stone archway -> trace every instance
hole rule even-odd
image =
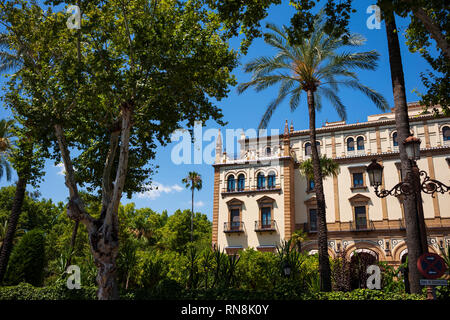
[[[319,253],[318,252],[318,245],[317,241],[312,241],[302,245],[301,251],[303,252],[307,252],[311,254]],[[328,249],[328,254],[330,258],[334,259],[336,258],[336,254],[329,244]]]
[[[346,252],[346,257],[349,261],[353,255],[355,251],[358,252],[365,252],[360,250],[368,250],[374,253],[377,259],[377,261],[386,261],[386,257],[383,251],[375,244],[371,242],[367,241],[359,241],[349,245],[345,248]]]

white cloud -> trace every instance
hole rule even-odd
[[[206,205],[203,201],[196,201],[198,202],[194,202],[194,206],[197,207],[202,207]]]
[[[55,166],[55,167],[60,169],[60,170],[57,174],[59,175],[63,175],[64,177],[65,173],[65,168],[63,163],[61,163],[63,162],[59,163],[56,165]]]
[[[180,192],[184,188],[177,184],[175,184],[171,186],[164,185],[158,182],[154,182],[151,186],[152,189],[138,194],[139,199],[140,198],[148,198],[151,200],[153,200],[159,197],[163,194],[168,194],[176,192]]]

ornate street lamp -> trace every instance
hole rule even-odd
[[[288,277],[290,276],[291,272],[291,268],[288,262],[286,260],[283,265],[283,271],[285,276]]]
[[[409,137],[405,139],[404,143],[407,155],[409,160],[415,161],[420,159],[420,148],[421,140],[411,135]]]
[[[378,163],[376,159],[373,159],[371,164],[367,166],[367,172],[369,176],[369,181],[371,186],[375,187],[376,186],[377,187],[382,184],[382,178],[383,166]]]
[[[401,197],[410,195],[416,192],[423,192],[429,194],[434,198],[437,192],[443,194],[450,191],[450,187],[439,181],[428,176],[427,172],[422,170],[420,172],[415,161],[420,159],[420,146],[421,140],[413,136],[409,136],[404,142],[405,147],[408,158],[411,162],[413,170],[409,173],[413,175],[417,175],[416,179],[410,179],[414,177],[408,177],[405,182],[401,182],[397,184],[390,190],[378,190],[382,182],[382,178],[383,166],[378,163],[376,159],[373,159],[371,164],[367,166],[366,170],[369,176],[370,185],[374,187],[376,195],[381,198],[387,197],[389,195],[397,197]],[[420,181],[420,177],[422,177],[423,181]],[[413,182],[417,180],[417,184]]]

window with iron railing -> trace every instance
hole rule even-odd
[[[240,221],[232,221],[228,222],[224,222],[224,231],[225,233],[242,232],[244,231],[244,222]]]
[[[255,222],[255,231],[272,231],[276,230],[276,221],[274,220],[258,220],[256,221]]]

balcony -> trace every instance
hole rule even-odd
[[[244,222],[236,221],[232,221],[234,222],[224,222],[224,233],[243,233],[244,231]]]
[[[264,221],[259,220],[255,221],[255,232],[271,232],[276,231],[276,222],[275,220],[265,221]]]
[[[374,221],[368,221],[365,223],[360,223],[350,222],[350,231],[371,231],[375,230],[375,228],[373,222]]]
[[[276,185],[269,187],[257,188],[259,187],[250,187],[240,190],[235,189],[233,190],[229,190],[226,188],[222,188],[221,193],[222,197],[226,196],[227,195],[236,195],[252,193],[257,193],[255,192],[261,193],[268,192],[266,193],[275,192],[281,193],[281,186],[280,184],[276,184]]]

